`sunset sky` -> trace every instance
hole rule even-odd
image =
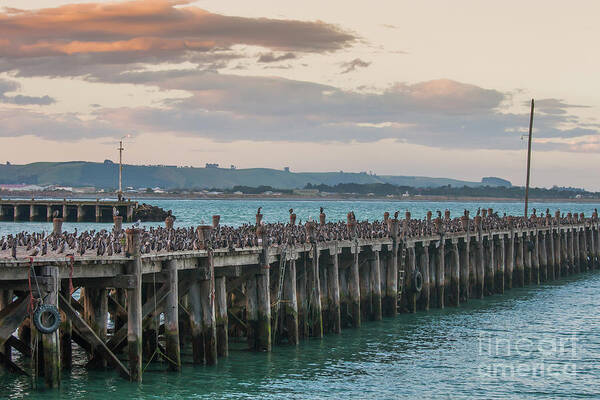
[[[483,176],[498,176],[523,186],[530,98],[536,98],[532,170],[532,186],[575,186],[600,191],[597,170],[600,160],[600,123],[596,117],[600,104],[600,56],[597,52],[599,1],[366,1],[175,1],[87,2],[48,0],[2,0],[0,14],[0,161],[20,162],[118,159],[118,139],[127,134],[124,157],[127,163],[204,166],[208,161],[241,168],[290,166],[293,171],[372,171],[378,174],[419,175],[478,180]]]

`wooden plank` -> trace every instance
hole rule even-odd
[[[13,335],[6,341],[6,345],[8,345],[17,350],[22,354],[27,357],[31,357],[31,350],[30,346],[19,339]]]
[[[75,310],[63,296],[59,292],[59,303],[62,311],[71,319],[73,326],[78,332],[83,337],[93,345],[96,351],[100,352],[105,358],[109,364],[116,368],[121,375],[129,380],[129,371],[106,345],[97,335],[94,331]]]
[[[26,317],[28,305],[27,296],[22,296],[15,301],[11,303],[0,312],[0,349],[11,336],[14,332],[21,324]]]

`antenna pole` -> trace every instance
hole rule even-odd
[[[525,210],[524,215],[527,219],[528,213],[528,202],[530,182],[530,176],[531,154],[532,130],[533,125],[534,107],[534,99],[532,99],[531,102],[530,120],[529,127],[528,151],[527,156],[527,173],[526,178],[525,201]]]

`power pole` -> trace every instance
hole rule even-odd
[[[533,123],[534,107],[534,99],[532,99],[531,102],[530,120],[529,127],[528,151],[527,158],[527,174],[526,179],[525,202],[525,210],[524,215],[527,219],[528,213],[528,198],[530,182],[530,176],[531,154],[532,130]]]
[[[122,158],[123,144],[122,140],[120,140],[119,151],[119,193],[118,191],[119,201],[122,194]]]

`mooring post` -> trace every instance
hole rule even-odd
[[[84,210],[83,206],[79,205],[77,205],[77,222],[82,222],[84,218]]]
[[[485,252],[485,274],[484,272],[485,280],[485,295],[492,295],[495,291],[495,244],[494,235],[490,232],[487,238],[487,246]]]
[[[406,249],[405,265],[404,269],[405,273],[405,283],[406,295],[405,297],[406,301],[405,305],[407,310],[411,313],[415,313],[417,309],[417,289],[414,282],[417,271],[416,266],[416,254],[414,244],[410,244]]]
[[[551,225],[549,229],[546,234],[547,246],[547,260],[548,276],[549,280],[556,280],[556,258],[555,260],[556,255],[554,247],[555,246],[554,231]]]
[[[292,258],[289,263],[284,280],[283,297],[284,297],[283,310],[284,310],[283,317],[284,325],[287,329],[287,339],[290,344],[297,345],[299,341],[298,310],[296,279],[297,279],[296,259]]]
[[[328,281],[327,279],[328,289],[327,291],[329,307],[329,320],[328,325],[332,333],[341,333],[340,295],[339,276],[339,268],[338,251],[337,246],[330,250],[331,263],[328,268]]]
[[[531,232],[523,232],[523,251],[524,259],[523,257],[524,271],[524,284],[528,285],[532,283],[532,249]]]
[[[476,275],[475,296],[478,298],[484,298],[484,289],[485,265],[485,261],[484,240],[481,236],[476,239],[476,250],[477,248],[476,257]]]
[[[448,297],[449,305],[454,306],[459,306],[460,302],[460,282],[461,260],[458,240],[457,238],[452,240],[452,244],[451,257],[452,261],[450,267],[451,267],[450,274],[450,286],[449,288],[450,292]]]
[[[216,314],[217,353],[219,357],[227,357],[229,353],[228,352],[228,314],[227,303],[226,276],[215,277],[215,292]]]
[[[205,270],[206,272],[199,281],[201,314],[202,314],[201,325],[201,334],[203,341],[204,358],[207,365],[213,365],[217,363],[217,348],[216,325],[215,296],[214,261],[213,263],[212,248],[207,249],[208,256],[205,261],[206,266]],[[260,312],[260,293],[258,293],[259,297],[259,314]],[[270,327],[270,312],[269,314],[269,329]],[[205,237],[209,237],[208,233]],[[257,285],[257,290],[260,288]]]
[[[569,273],[569,258],[567,248],[567,236],[568,236],[566,227],[561,230],[561,240],[560,238],[561,244],[560,248],[561,268],[561,276],[567,276]]]
[[[164,326],[166,361],[168,362],[170,371],[181,371],[181,365],[180,347],[179,336],[179,316],[178,273],[178,264],[177,260],[173,259],[166,262],[166,266],[168,291],[164,308]]]
[[[538,252],[539,266],[539,270],[540,282],[544,282],[548,280],[547,261],[546,237],[546,232],[539,230],[538,233],[538,244],[539,248]]]
[[[70,319],[65,316],[67,315],[61,312],[60,336],[61,354],[61,367],[69,371],[72,367],[72,323]],[[61,293],[69,305],[71,302],[70,286],[67,280],[61,284]]]
[[[421,308],[425,310],[429,310],[430,304],[430,290],[431,286],[430,279],[430,267],[429,246],[429,242],[422,242],[422,252],[420,256],[420,269],[422,274],[423,280],[423,286],[421,291],[420,300]]]
[[[60,348],[59,331],[57,330],[49,334],[42,334],[42,340],[44,367],[44,379],[47,387],[52,388],[60,386],[61,372],[61,362]],[[58,307],[58,296],[60,284],[59,273],[59,268],[55,265],[50,266],[45,266],[41,268],[41,275],[46,277],[51,278],[51,285],[43,302],[48,305]]]
[[[95,222],[101,222],[101,209],[99,205],[97,203],[95,206]]]
[[[588,271],[588,259],[587,254],[588,256],[587,241],[587,230],[584,225],[580,232],[578,234],[579,249],[580,271]]]
[[[30,204],[29,211],[29,221],[34,221],[36,216],[37,216],[37,211],[34,205],[35,204]]]
[[[270,279],[269,272],[270,272],[268,239],[266,231],[262,230],[259,235],[262,239],[261,263],[259,264],[258,273],[256,276],[257,306],[257,323],[256,350],[263,351],[271,351],[272,342],[271,333],[270,283]],[[316,282],[318,285],[318,273]],[[319,317],[320,315],[320,307],[319,308]],[[317,291],[317,299],[319,294]]]
[[[384,316],[391,317],[397,315],[398,283],[398,220],[387,220],[390,227],[390,235],[392,240],[391,249],[388,244],[388,255],[386,258],[386,280],[385,293],[382,300],[382,312]]]
[[[458,248],[459,254],[459,262],[460,266],[459,275],[459,287],[458,291],[460,296],[459,301],[467,301],[469,296],[469,276],[470,268],[469,261],[470,263],[469,246],[469,236],[467,231],[467,236],[463,240],[462,244],[460,244]]]
[[[140,255],[140,230],[135,228],[131,228],[126,230],[127,238],[127,251],[133,259],[128,266],[128,273],[133,275],[134,283],[133,288],[128,289],[127,294],[127,311],[128,315],[127,328],[128,350],[130,378],[133,381],[142,382],[142,281],[142,263]]]

